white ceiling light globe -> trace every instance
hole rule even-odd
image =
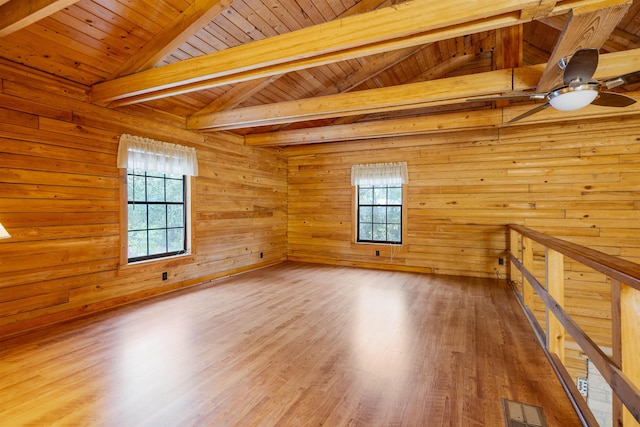
[[[565,87],[552,92],[549,95],[549,102],[553,108],[562,111],[571,111],[583,108],[590,104],[595,100],[598,94],[597,85],[595,84],[588,84],[572,87]]]

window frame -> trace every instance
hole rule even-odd
[[[353,235],[353,242],[357,244],[383,245],[402,246],[404,243],[406,235],[407,214],[406,203],[407,197],[406,184],[393,184],[389,185],[369,185],[363,186],[357,185],[353,186],[353,191],[352,191],[354,203],[352,203],[353,216],[354,220]],[[360,240],[360,207],[361,207],[359,198],[360,192],[360,187],[385,187],[400,188],[402,200],[400,205],[394,204],[377,205],[374,203],[370,205],[363,205],[366,206],[371,206],[400,207],[400,241],[378,240]],[[388,226],[388,222],[384,223]]]
[[[128,229],[129,225],[128,210],[129,203],[128,198],[128,187],[127,185],[129,169],[124,168],[120,168],[120,264],[121,267],[132,266],[144,263],[171,260],[178,258],[187,258],[191,259],[195,252],[195,233],[192,219],[195,202],[195,186],[193,181],[195,177],[189,176],[183,176],[184,190],[185,236],[185,249],[180,251],[170,252],[163,254],[137,258],[130,259],[128,255]]]

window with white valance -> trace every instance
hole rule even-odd
[[[126,252],[121,255],[123,264],[181,255],[190,253],[192,247],[190,237],[191,223],[190,176],[198,176],[198,167],[195,149],[142,137],[125,134],[120,137],[118,153],[118,167],[126,170],[126,200],[123,193],[123,210],[126,205]]]
[[[406,162],[396,162],[394,163],[363,164],[353,165],[351,169],[351,182],[353,186],[368,185],[400,185],[408,183],[408,171]]]
[[[119,168],[123,168],[135,170],[141,170],[175,175],[198,176],[198,166],[196,152],[194,148],[127,134],[122,134],[120,140],[117,162]]]
[[[402,244],[403,226],[403,185],[408,183],[407,162],[392,163],[367,164],[353,165],[351,171],[351,183],[355,187],[357,220],[356,241],[362,243]]]

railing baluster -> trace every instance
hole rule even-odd
[[[517,231],[510,229],[510,252],[517,257],[519,253],[519,234]],[[509,278],[514,285],[518,282],[515,278],[519,275],[522,277],[521,272],[520,275],[518,270],[514,263],[510,262],[510,274]],[[522,297],[522,291],[520,291],[520,297]],[[519,283],[522,283],[522,279],[521,279]]]
[[[533,241],[529,237],[523,236],[522,240],[523,248],[523,264],[525,268],[531,272],[535,271],[534,270],[533,261]],[[523,299],[524,305],[533,311],[534,309],[534,293],[532,285],[524,276],[523,278]]]
[[[611,279],[611,306],[612,328],[612,361],[616,364],[618,368],[622,368],[622,351],[621,328],[621,311],[620,300],[621,284],[619,280]],[[617,427],[622,425],[622,402],[614,392],[612,398],[613,414],[612,424]]]
[[[555,359],[564,363],[564,339],[567,332],[575,340],[612,388],[614,394],[613,415],[614,427],[640,427],[640,268],[638,264],[543,234],[518,225],[510,225],[511,277],[518,275],[514,267],[522,273],[523,293],[522,301],[526,313],[534,310],[534,291],[541,298],[547,308],[546,351],[560,375],[569,376],[563,364],[557,366]],[[608,357],[601,349],[575,322],[564,309],[564,255],[606,275],[611,281],[613,358]],[[545,246],[546,289],[533,274],[533,240]],[[589,426],[597,423],[583,400],[573,401]],[[522,263],[518,258],[517,247],[520,236],[522,244]],[[537,322],[533,323],[533,315],[529,315],[533,326],[539,334],[543,333]]]
[[[622,344],[622,370],[626,377],[635,384],[640,384],[640,338],[640,301],[640,293],[633,288],[621,282],[620,287],[621,342]],[[640,423],[637,422],[638,414],[632,415],[626,407],[623,411],[623,424],[625,427],[640,426]]]
[[[564,256],[560,253],[550,248],[546,248],[546,270],[547,288],[549,293],[561,307],[564,307]],[[548,326],[547,335],[547,346],[549,351],[556,354],[562,363],[565,364],[565,330],[563,326],[553,313],[547,307],[547,322]]]

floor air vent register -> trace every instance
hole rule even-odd
[[[544,419],[541,408],[523,403],[504,399],[502,399],[505,416],[506,427],[548,427]]]

